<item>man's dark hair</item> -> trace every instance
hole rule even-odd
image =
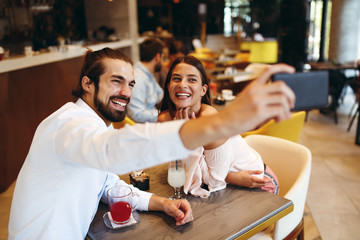
[[[150,62],[158,53],[162,54],[162,53],[164,46],[163,42],[160,40],[156,38],[149,38],[140,44],[140,61],[145,62]]]
[[[86,54],[83,66],[81,72],[79,81],[77,86],[72,91],[72,95],[77,98],[81,98],[84,93],[82,86],[82,77],[86,76],[95,83],[95,88],[98,89],[99,77],[104,73],[105,67],[102,60],[107,58],[114,59],[118,59],[124,61],[133,65],[133,63],[131,59],[119,50],[115,50],[110,48],[104,48],[97,51],[93,51],[89,49]]]
[[[177,40],[173,41],[169,44],[169,55],[174,55],[178,53],[183,53],[185,55],[187,54],[184,44],[180,41],[175,41]]]

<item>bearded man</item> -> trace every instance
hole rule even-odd
[[[87,52],[79,81],[77,86],[72,93],[77,98],[76,102],[67,103],[40,123],[36,131],[28,154],[17,179],[11,208],[9,226],[9,239],[84,239],[97,210],[100,199],[106,202],[106,191],[111,187],[119,185],[129,186],[141,197],[136,209],[143,211],[151,210],[162,211],[175,218],[176,224],[181,225],[192,220],[192,213],[190,205],[186,200],[171,200],[142,191],[127,184],[116,175],[146,167],[151,161],[146,164],[146,156],[152,155],[158,159],[171,160],[174,153],[180,157],[189,152],[183,146],[181,151],[177,146],[181,141],[179,137],[173,141],[174,151],[166,153],[161,151],[155,155],[148,151],[138,151],[148,148],[149,144],[162,145],[169,142],[171,134],[163,132],[170,130],[164,128],[158,132],[157,137],[153,135],[152,142],[145,138],[146,134],[139,134],[143,128],[139,126],[126,130],[115,130],[112,126],[112,122],[118,122],[123,120],[125,116],[125,108],[130,100],[132,90],[135,84],[131,59],[119,51],[106,48],[95,52]],[[139,138],[134,145],[134,138]],[[136,157],[139,161],[133,161]]]

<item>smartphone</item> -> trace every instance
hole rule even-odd
[[[276,81],[281,80],[285,82],[294,92],[296,97],[295,107],[291,110],[296,111],[307,110],[319,108],[324,107],[328,105],[328,84],[329,78],[328,71],[313,71],[311,72],[298,72],[291,74],[277,74],[272,77],[272,81]]]

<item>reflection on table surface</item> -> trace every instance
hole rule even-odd
[[[175,226],[175,220],[171,217],[162,212],[140,212],[140,220],[138,224],[126,228],[113,230],[108,228],[104,225],[102,217],[108,210],[107,204],[100,203],[98,211],[89,229],[88,236],[91,239],[158,239],[158,237],[172,239],[194,239],[198,238],[207,239],[233,239],[240,236],[240,239],[246,239],[265,228],[292,211],[293,205],[291,201],[279,196],[257,189],[248,189],[230,185],[225,189],[214,193],[207,199],[190,196],[187,199],[191,204],[193,211],[194,218],[193,222],[180,226]],[[172,187],[167,184],[167,174],[168,164],[163,164],[158,166],[144,170],[150,177],[150,191],[160,196],[167,197],[171,195],[173,191]],[[125,174],[120,178],[129,183],[129,175]]]

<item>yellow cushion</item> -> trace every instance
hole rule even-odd
[[[297,143],[304,123],[306,113],[307,112],[303,111],[300,112],[293,113],[291,118],[277,123],[273,120],[269,121],[259,128],[255,130],[243,133],[242,136],[243,137],[254,134],[265,135],[277,137],[289,140]]]
[[[250,49],[250,62],[269,63],[276,63],[277,61],[278,49],[278,45],[276,41],[266,41],[262,42],[251,42]]]
[[[126,116],[124,120],[120,122],[114,122],[112,123],[115,129],[118,129],[124,127],[126,124],[133,125],[137,122],[134,122],[133,120]]]

